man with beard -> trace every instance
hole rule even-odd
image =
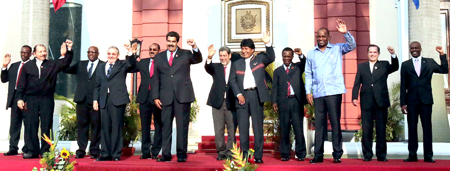
[[[417,155],[418,143],[417,123],[420,115],[423,131],[424,162],[436,163],[433,159],[432,138],[432,127],[431,118],[433,102],[433,98],[431,84],[433,73],[438,73],[447,74],[449,71],[447,58],[443,48],[437,45],[436,50],[440,54],[441,65],[437,64],[435,60],[431,58],[426,58],[421,56],[422,49],[420,42],[415,41],[410,44],[410,53],[413,58],[402,63],[401,72],[401,79],[400,100],[402,112],[407,115],[408,131],[408,143],[409,157],[403,161],[406,162],[414,162],[418,161]]]
[[[152,92],[155,105],[162,110],[161,116],[163,124],[162,137],[162,157],[157,160],[159,162],[171,161],[172,128],[173,118],[176,117],[177,133],[177,162],[186,162],[187,157],[188,133],[189,118],[191,106],[191,103],[195,101],[195,97],[191,79],[190,78],[190,68],[192,64],[196,64],[202,62],[202,56],[198,48],[194,39],[188,39],[187,44],[191,46],[193,51],[181,49],[178,47],[179,39],[179,34],[176,32],[169,32],[166,36],[167,50],[156,55],[154,60],[155,64],[154,73],[153,77],[154,81],[152,85]]]
[[[271,98],[269,92],[265,79],[265,67],[267,66],[275,60],[275,56],[273,48],[270,43],[270,35],[267,31],[262,38],[262,40],[266,46],[266,53],[260,53],[257,55],[254,54],[255,50],[255,46],[252,39],[243,39],[240,45],[243,58],[239,59],[232,63],[232,66],[230,72],[230,84],[234,96],[237,97],[236,104],[240,135],[240,145],[245,157],[247,155],[249,148],[249,117],[251,116],[255,142],[254,148],[255,152],[254,155],[256,163],[263,163],[262,156],[263,158],[263,144],[264,140],[263,131],[263,121],[264,117],[263,108],[264,102],[270,101]]]
[[[11,55],[6,53],[3,63],[3,67],[1,73],[1,80],[4,84],[9,81],[8,88],[8,92],[6,109],[11,107],[11,113],[10,132],[9,130],[10,136],[10,142],[9,151],[3,154],[6,156],[17,155],[18,153],[18,144],[20,139],[20,135],[22,123],[25,119],[25,113],[17,107],[17,102],[18,98],[16,88],[17,90],[17,84],[21,75],[22,67],[28,62],[31,55],[32,48],[29,45],[23,45],[20,52],[22,61],[16,62],[12,64],[8,70],[7,67],[11,60]],[[26,145],[24,145],[22,149],[23,152],[26,153]]]
[[[149,46],[149,58],[141,59],[137,64],[136,71],[140,71],[141,79],[139,90],[137,96],[136,101],[139,105],[141,123],[142,131],[142,143],[141,147],[143,155],[139,159],[157,159],[162,145],[161,133],[162,131],[161,110],[155,104],[152,97],[151,90],[153,84],[152,80],[154,73],[155,66],[154,57],[160,52],[160,46],[156,43],[154,43]],[[154,140],[152,144],[150,134],[152,119],[152,114],[153,116],[155,131]]]
[[[346,93],[346,89],[344,83],[344,79],[342,71],[342,56],[356,48],[356,44],[355,40],[348,30],[344,21],[338,18],[336,28],[344,37],[347,43],[329,44],[331,37],[327,28],[320,28],[317,32],[316,38],[317,42],[317,46],[313,49],[309,51],[305,69],[305,86],[307,99],[310,104],[315,106],[315,140],[314,157],[309,163],[314,163],[323,162],[324,143],[327,132],[327,114],[329,118],[332,130],[332,138],[334,163],[341,163],[340,159],[343,153],[342,146],[342,137],[340,121],[341,117],[341,112],[342,94]]]
[[[25,139],[27,152],[22,156],[25,159],[37,158],[44,153],[49,151],[50,145],[43,141],[41,141],[41,147],[39,144],[38,132],[39,122],[40,120],[41,130],[41,136],[46,135],[50,135],[50,129],[52,128],[54,107],[54,95],[57,78],[57,74],[69,66],[72,60],[73,54],[72,47],[74,43],[70,40],[66,40],[61,46],[61,56],[59,59],[51,60],[46,59],[47,55],[46,47],[41,44],[36,45],[33,51],[34,59],[24,64],[20,78],[17,87],[17,93],[18,99],[17,103],[18,107],[26,112],[25,126]]]
[[[77,103],[76,109],[77,123],[78,135],[77,141],[79,148],[76,152],[75,158],[84,158],[88,142],[89,126],[91,127],[90,136],[90,144],[89,151],[92,159],[97,158],[100,153],[100,137],[101,123],[99,111],[95,111],[93,108],[93,91],[95,84],[97,68],[98,64],[105,63],[98,59],[99,53],[98,48],[94,46],[90,46],[87,52],[88,60],[78,62],[70,67],[63,72],[71,74],[75,74],[77,78],[77,85],[74,99],[73,101]]]

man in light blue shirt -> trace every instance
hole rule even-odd
[[[346,43],[328,44],[331,37],[327,28],[320,28],[317,32],[316,38],[317,46],[313,49],[309,51],[305,69],[305,87],[308,101],[312,106],[314,103],[315,113],[315,146],[314,150],[315,156],[309,163],[314,163],[323,162],[324,145],[324,141],[327,131],[327,112],[331,122],[332,132],[333,153],[334,163],[341,163],[340,159],[343,153],[342,146],[342,135],[340,125],[341,112],[342,94],[346,93],[346,92],[342,70],[342,55],[344,55],[356,48],[356,43],[353,36],[348,31],[345,22],[338,18],[336,29],[345,36]]]

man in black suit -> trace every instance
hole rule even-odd
[[[136,71],[140,71],[141,79],[139,90],[137,96],[136,101],[139,105],[141,123],[142,131],[142,145],[141,147],[143,155],[139,159],[150,159],[148,158],[157,159],[158,155],[161,150],[162,142],[161,135],[162,131],[161,110],[154,103],[151,92],[151,89],[153,85],[152,80],[154,73],[155,66],[154,57],[160,52],[160,46],[156,43],[154,43],[149,46],[149,54],[150,58],[142,59],[137,63]],[[152,144],[150,134],[152,119],[152,114],[153,116],[155,131],[154,140]]]
[[[61,46],[61,57],[57,60],[46,60],[47,54],[45,46],[41,44],[35,46],[33,51],[34,59],[24,65],[17,86],[17,93],[18,99],[17,103],[18,107],[26,112],[25,123],[25,138],[26,146],[27,152],[23,156],[24,159],[37,158],[45,152],[49,151],[50,145],[43,141],[41,141],[41,146],[39,145],[38,130],[40,119],[41,131],[42,134],[50,135],[50,129],[52,128],[54,107],[54,95],[57,78],[58,73],[69,66],[72,60],[73,54],[72,48],[73,42],[70,40],[66,40]]]
[[[127,103],[130,102],[126,84],[126,79],[127,73],[131,73],[134,69],[136,65],[136,60],[135,56],[137,44],[135,43],[131,48],[129,44],[125,44],[125,47],[128,51],[126,58],[128,60],[119,60],[120,53],[118,48],[114,46],[109,47],[107,53],[107,62],[98,65],[98,71],[96,77],[96,81],[93,94],[93,107],[97,112],[100,108],[101,120],[101,156],[95,160],[100,161],[120,161],[122,151],[123,143],[122,126],[123,128],[123,118]]]
[[[8,70],[7,67],[11,60],[11,55],[6,53],[3,63],[3,67],[1,73],[1,80],[4,84],[9,81],[8,88],[8,92],[6,109],[11,108],[11,113],[10,132],[9,130],[10,136],[10,142],[9,151],[3,154],[5,156],[18,155],[18,143],[20,139],[20,134],[22,125],[22,121],[24,121],[25,117],[25,113],[18,108],[17,103],[17,97],[16,92],[18,79],[21,74],[21,70],[24,64],[28,62],[31,55],[32,50],[30,46],[24,45],[21,49],[21,60],[23,61],[12,63]],[[26,145],[21,149],[25,153],[26,151]]]
[[[358,66],[352,93],[353,105],[357,107],[358,99],[358,95],[361,86],[361,118],[363,135],[362,136],[362,148],[364,157],[364,161],[371,161],[373,154],[372,148],[373,142],[373,121],[375,118],[376,126],[376,150],[377,160],[387,162],[386,155],[387,150],[386,141],[386,125],[388,112],[388,108],[390,105],[389,91],[388,90],[387,81],[388,75],[398,70],[399,64],[398,59],[393,48],[389,46],[388,49],[391,55],[392,65],[387,61],[379,61],[378,59],[380,52],[380,48],[376,45],[368,45],[368,55],[369,61],[359,64]]]
[[[188,131],[189,119],[191,104],[195,99],[192,83],[190,76],[190,65],[202,62],[202,56],[194,40],[195,39],[188,39],[187,44],[192,46],[193,52],[178,48],[179,34],[175,32],[169,32],[166,36],[167,50],[156,55],[155,58],[155,72],[153,76],[154,81],[152,85],[152,92],[155,105],[162,110],[161,116],[163,125],[162,136],[162,157],[157,160],[158,162],[171,161],[172,126],[173,118],[176,117],[177,133],[177,162],[186,162],[187,155]]]
[[[274,51],[270,44],[270,36],[268,32],[264,34],[262,39],[266,46],[267,53],[260,53],[254,56],[255,46],[252,39],[243,39],[240,45],[243,58],[239,59],[232,63],[232,67],[230,73],[230,83],[234,96],[237,97],[236,104],[237,111],[240,134],[240,145],[245,157],[249,149],[249,117],[252,117],[253,130],[255,139],[254,154],[256,164],[257,163],[263,163],[262,159],[264,138],[263,133],[263,121],[264,117],[263,108],[264,102],[270,101],[271,98],[269,92],[265,79],[265,67],[267,66],[275,60],[275,56]]]
[[[77,104],[76,109],[77,123],[78,135],[77,141],[79,148],[76,152],[75,158],[84,158],[86,152],[85,152],[88,143],[89,127],[91,127],[90,140],[91,141],[89,149],[90,154],[92,159],[97,158],[100,153],[100,136],[101,124],[100,115],[99,111],[93,110],[93,92],[95,84],[96,78],[96,69],[98,65],[105,62],[98,60],[99,53],[98,48],[94,46],[90,46],[87,52],[89,60],[77,62],[77,63],[71,66],[63,72],[71,74],[75,74],[77,78],[77,85],[74,100]]]
[[[300,58],[300,62],[292,63],[293,55],[294,51],[288,47],[282,50],[283,65],[274,70],[273,77],[272,97],[273,107],[275,112],[279,112],[279,116],[281,131],[280,151],[281,155],[281,161],[288,161],[290,156],[290,136],[291,124],[292,124],[295,136],[295,151],[298,161],[304,161],[306,154],[306,148],[303,130],[304,105],[307,103],[306,98],[306,92],[304,88],[304,83],[302,77],[304,70],[306,61],[305,57],[302,53],[301,49],[297,48],[295,52]]]
[[[435,60],[431,58],[425,58],[420,55],[422,50],[420,42],[415,41],[410,44],[410,53],[413,58],[402,63],[401,72],[401,80],[400,101],[402,108],[402,113],[407,114],[408,132],[408,136],[409,138],[408,143],[409,157],[403,161],[408,162],[413,162],[418,161],[417,157],[418,141],[417,126],[419,115],[422,123],[423,131],[424,161],[434,163],[433,157],[432,140],[432,126],[431,119],[433,99],[431,84],[431,80],[433,73],[449,73],[447,57],[442,47],[438,46],[436,50],[440,55],[441,65],[437,64]]]
[[[220,63],[212,63],[212,58],[214,55],[216,50],[215,50],[213,45],[210,45],[208,49],[209,51],[208,57],[205,63],[205,69],[213,78],[213,84],[210,91],[208,98],[207,105],[212,106],[212,111],[214,126],[215,138],[215,142],[216,148],[218,155],[217,160],[224,160],[232,155],[230,149],[232,149],[235,142],[235,129],[233,115],[231,111],[234,107],[235,99],[231,89],[228,85],[230,75],[231,65],[231,51],[228,47],[224,46],[219,49],[219,55]],[[226,125],[228,136],[226,145],[224,135],[225,125]]]

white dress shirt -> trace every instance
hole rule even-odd
[[[92,62],[94,65],[92,67],[92,74],[93,74],[99,62],[99,59],[95,60],[94,62],[90,61],[88,62],[87,69],[88,75],[89,73],[89,67],[90,69]]]
[[[417,64],[420,66],[418,66],[421,70],[421,65],[422,61],[421,63],[422,59],[422,56],[420,56],[416,58],[412,57],[414,58],[412,58],[413,66],[416,67],[416,60],[418,60]]]
[[[292,85],[290,85],[290,95],[295,95],[295,93],[293,89]],[[288,67],[289,69],[290,67],[292,64],[292,63],[287,67],[286,67],[283,63],[283,66],[285,70],[285,72]],[[290,70],[289,72],[291,72]]]
[[[252,59],[254,55],[251,56],[251,57],[244,59],[245,63],[245,73],[243,81],[243,88],[246,89],[251,88],[255,88],[256,86],[255,80],[253,75],[251,67],[250,68],[251,63],[251,59]]]
[[[39,75],[39,79],[41,75],[41,66],[43,62],[43,61],[40,60],[36,58],[36,65],[38,69]]]
[[[166,50],[167,58],[168,61],[170,61],[170,57],[171,51],[170,50]],[[198,50],[198,46],[195,50],[194,48],[193,51],[198,52],[199,48]],[[173,53],[173,55],[175,55],[178,49],[178,47]],[[176,56],[173,56],[174,59]]]

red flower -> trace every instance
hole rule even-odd
[[[247,161],[253,164],[255,164],[255,162],[254,158],[251,158]]]

